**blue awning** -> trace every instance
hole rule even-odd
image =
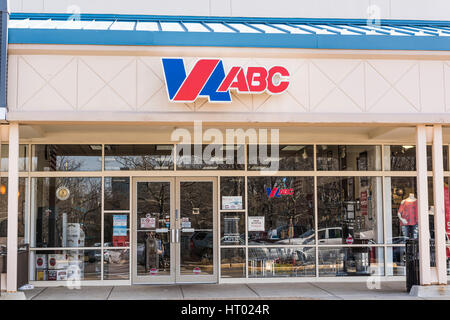
[[[250,18],[171,16],[101,15],[84,14],[77,16],[62,14],[38,14],[14,13],[10,15],[9,28],[9,44],[58,44],[175,46],[245,47],[278,48],[352,49],[393,50],[437,50],[450,51],[450,21],[428,21],[390,20],[372,21],[352,19],[306,19],[284,18]]]

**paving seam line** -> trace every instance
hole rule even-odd
[[[183,290],[181,285],[178,285],[178,286],[180,290],[182,295],[182,299],[184,300],[185,298]]]
[[[245,284],[252,292],[256,294],[257,297],[261,297],[256,291],[247,284]]]
[[[44,288],[44,289],[39,292],[39,293],[34,296],[29,299],[32,300],[33,300],[40,295],[49,288],[47,287]]]
[[[329,294],[333,296],[342,300],[344,300],[343,298],[323,288],[322,288],[314,283],[309,282],[307,283]]]
[[[111,295],[113,290],[114,290],[115,286],[112,286],[110,291],[108,295],[105,300],[109,300],[109,299]]]

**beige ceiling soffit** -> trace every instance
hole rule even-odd
[[[9,126],[7,125],[0,125],[0,141],[5,142],[9,141]]]
[[[25,125],[20,127],[20,137],[25,139],[34,138],[39,138],[44,137],[46,133],[43,129],[42,126],[32,125]]]
[[[378,127],[368,132],[368,136],[369,140],[382,139],[388,139],[394,135],[398,137],[403,137],[407,136],[411,134],[411,128],[406,127],[399,127],[401,128],[395,127],[388,128],[384,127]]]

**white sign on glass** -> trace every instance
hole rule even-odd
[[[265,229],[265,217],[263,216],[254,216],[252,217],[248,217],[248,231],[264,231]]]
[[[152,217],[151,216],[150,214],[146,214],[146,217],[140,219],[141,224],[141,228],[155,228],[156,226],[156,218]]]
[[[242,202],[243,204],[242,197],[243,196],[222,196],[222,210],[241,210],[243,209]]]

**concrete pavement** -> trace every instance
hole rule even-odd
[[[335,300],[361,299],[366,300],[408,300],[412,299],[421,300],[421,298],[410,296],[405,289],[405,282],[381,282],[379,289],[368,289],[366,283],[345,282],[320,282],[318,283],[286,283],[252,284],[194,284],[172,285],[150,285],[83,287],[79,289],[71,289],[64,287],[54,287],[40,288],[24,291],[28,300],[213,300],[230,299],[249,300],[270,299]]]

